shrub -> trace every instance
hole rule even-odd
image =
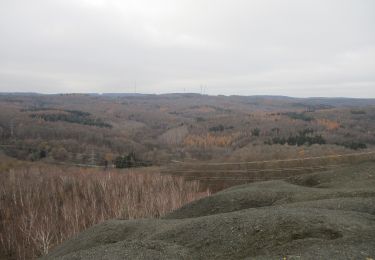
[[[355,150],[362,149],[366,149],[367,147],[368,146],[364,143],[352,141],[351,142],[337,143],[337,145],[340,145],[345,147],[348,148]]]
[[[298,135],[294,136],[289,136],[288,138],[280,137],[275,137],[270,140],[266,141],[265,144],[279,144],[283,145],[287,143],[289,145],[295,145],[299,146],[307,144],[307,145],[318,144],[325,144],[326,142],[324,138],[320,135],[313,135],[313,129],[308,128],[301,131],[299,131]]]
[[[366,114],[366,111],[362,110],[351,110],[351,112],[350,110],[351,114],[356,115],[362,115]]]
[[[114,162],[116,168],[128,168],[139,167],[150,166],[151,164],[150,162],[141,160],[137,158],[134,152],[130,152],[128,155],[120,156],[116,157],[115,161]]]
[[[209,130],[211,132],[221,132],[225,130],[225,127],[224,126],[220,124],[221,125],[210,127]]]
[[[260,134],[260,129],[259,128],[255,128],[251,130],[252,137],[253,136],[257,136],[257,138]]]
[[[311,116],[307,115],[304,113],[288,112],[283,114],[291,118],[292,119],[307,121],[309,121],[307,122],[311,121],[315,119]]]
[[[57,121],[63,121],[71,123],[75,123],[84,125],[95,126],[103,128],[111,128],[112,126],[101,119],[99,118],[94,118],[90,117],[89,118],[90,114],[85,112],[72,110],[66,110],[64,111],[68,113],[56,113],[46,114],[42,113],[38,114],[31,114],[30,117],[35,118],[40,118],[46,121],[56,122]]]

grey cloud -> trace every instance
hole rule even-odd
[[[200,91],[200,84],[205,86],[208,94],[275,94],[297,96],[338,96],[375,97],[375,14],[375,2],[370,0],[288,0],[284,1],[272,0],[235,1],[223,0],[210,1],[166,0],[145,1],[113,0],[15,0],[0,2],[0,91],[30,91],[51,93],[62,92],[131,92],[136,80],[139,92],[150,93]]]

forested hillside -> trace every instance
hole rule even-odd
[[[0,94],[0,137],[1,149],[10,157],[33,161],[61,162],[75,164],[127,167],[141,165],[162,165],[173,160],[221,160],[230,161],[286,158],[300,156],[346,153],[373,147],[375,143],[375,99],[318,98],[302,99],[273,96],[210,96],[194,94],[179,94],[157,95],[81,94],[48,95],[28,94]]]

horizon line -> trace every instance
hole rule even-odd
[[[227,97],[278,97],[300,99],[311,99],[315,98],[326,99],[375,99],[375,97],[361,97],[339,96],[310,96],[302,97],[282,95],[270,94],[241,95],[239,94],[206,94],[195,92],[177,92],[155,93],[150,93],[128,92],[60,92],[52,93],[34,92],[16,91],[10,92],[6,92],[0,91],[0,95],[60,95],[85,95],[100,96],[117,95],[138,96],[147,95],[152,96],[175,95],[192,95],[214,97],[224,96]]]

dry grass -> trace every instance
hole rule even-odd
[[[60,243],[75,234],[95,224],[111,218],[118,218],[127,219],[149,217],[158,217],[191,201],[207,195],[207,193],[199,192],[199,184],[195,182],[186,182],[181,178],[160,175],[157,169],[140,169],[129,171],[111,171],[71,168],[67,169],[51,166],[17,168],[0,173],[0,256],[16,259],[31,259],[47,253],[50,248]]]

